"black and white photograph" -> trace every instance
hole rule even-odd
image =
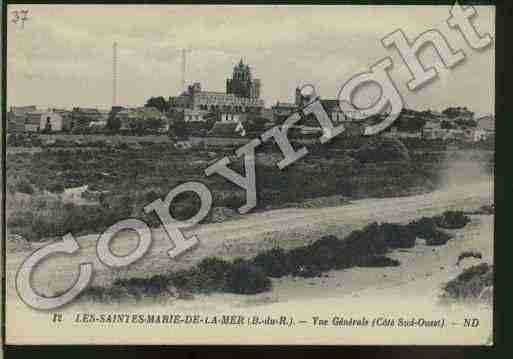
[[[458,4],[446,5],[237,5],[97,4],[7,4],[6,20],[5,170],[5,344],[44,344],[405,345],[493,345],[494,320],[495,6]]]

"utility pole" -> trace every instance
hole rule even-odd
[[[117,70],[117,64],[118,60],[117,49],[117,42],[113,42],[113,48],[112,69],[112,106],[116,106],[117,104],[117,75],[118,77]]]
[[[182,49],[182,77],[181,82],[182,80],[181,88],[182,86],[182,91],[185,91],[186,89],[186,48]]]

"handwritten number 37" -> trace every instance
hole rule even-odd
[[[16,11],[12,11],[12,13],[13,17],[12,22],[16,24],[21,21],[22,27],[24,23],[24,22],[28,20],[28,14],[29,10],[14,10]]]

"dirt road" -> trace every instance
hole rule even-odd
[[[358,200],[346,205],[338,207],[310,209],[283,209],[245,215],[240,219],[222,223],[201,225],[185,233],[199,236],[200,246],[176,260],[170,259],[166,252],[172,247],[160,228],[154,231],[152,247],[145,257],[127,268],[114,270],[103,265],[96,256],[96,234],[77,238],[81,247],[80,254],[57,256],[41,264],[34,274],[33,279],[37,290],[46,295],[53,295],[57,291],[65,289],[76,279],[78,263],[92,261],[95,273],[93,284],[106,284],[119,277],[147,276],[193,265],[206,256],[219,256],[227,258],[252,256],[260,250],[277,245],[288,248],[304,244],[317,239],[326,234],[332,234],[342,237],[355,229],[360,228],[373,221],[406,222],[418,217],[437,214],[448,209],[475,209],[484,204],[490,204],[493,200],[493,189],[489,181],[435,191],[428,194],[406,197]],[[124,233],[113,240],[112,250],[118,255],[127,254],[137,246],[137,237],[131,233]],[[7,254],[7,266],[8,286],[13,289],[15,274],[23,260],[29,255],[30,250]]]

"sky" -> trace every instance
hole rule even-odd
[[[449,6],[302,6],[126,5],[10,5],[8,17],[13,20],[13,11],[29,10],[24,24],[8,21],[7,102],[9,106],[36,105],[41,108],[82,106],[108,108],[112,105],[112,44],[118,42],[118,105],[141,106],[151,96],[174,96],[182,91],[182,49],[187,49],[186,82],[201,82],[203,89],[214,91],[225,91],[226,78],[231,77],[233,67],[241,58],[252,67],[253,77],[262,81],[261,95],[268,108],[278,101],[293,102],[295,87],[304,84],[313,84],[321,98],[336,98],[342,85],[355,74],[369,71],[371,65],[388,56],[392,58],[394,66],[390,74],[408,108],[441,110],[450,106],[465,106],[479,114],[494,113],[495,49],[494,45],[483,51],[472,50],[458,31],[448,28]],[[385,49],[379,40],[396,29],[402,29],[410,41],[430,28],[443,32],[454,50],[462,49],[467,59],[453,69],[445,69],[432,47],[421,50],[420,58],[426,65],[438,65],[439,75],[435,81],[412,93],[406,86],[410,76],[396,49]],[[472,20],[479,33],[495,36],[495,7],[476,6],[477,16]],[[354,102],[358,106],[368,107],[380,97],[376,86],[369,86],[359,92]]]

